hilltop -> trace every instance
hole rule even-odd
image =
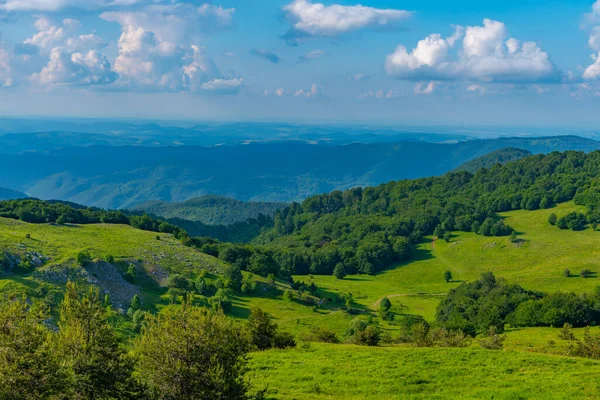
[[[454,172],[466,171],[471,173],[475,173],[482,168],[490,168],[497,164],[505,164],[509,162],[517,161],[521,159],[532,155],[531,151],[513,148],[507,148],[495,151],[467,162],[451,171]]]

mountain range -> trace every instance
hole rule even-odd
[[[31,152],[15,154],[3,154],[0,158],[0,186],[24,192],[31,196],[43,199],[59,199],[102,208],[131,208],[148,201],[155,200],[177,202],[208,194],[223,196],[245,201],[282,202],[300,201],[312,195],[359,186],[373,186],[390,181],[440,175],[452,170],[469,161],[503,148],[518,148],[535,154],[569,150],[592,151],[600,148],[600,142],[575,136],[532,138],[504,138],[485,140],[468,140],[455,143],[435,143],[420,141],[408,141],[389,143],[357,143],[340,145],[310,144],[301,141],[265,143],[252,143],[244,145],[147,147],[143,146],[96,146],[63,148],[44,152]]]

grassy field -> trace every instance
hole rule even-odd
[[[600,361],[595,361],[508,350],[504,351],[491,351],[473,347],[465,349],[424,349],[396,347],[369,348],[346,345],[311,344],[309,348],[281,351],[275,350],[251,355],[251,376],[256,387],[268,387],[268,397],[282,400],[303,399],[321,399],[325,400],[344,399],[556,399],[588,399],[597,398],[600,391]]]
[[[532,211],[515,211],[502,214],[508,224],[519,232],[519,243],[512,243],[505,237],[484,237],[469,233],[456,233],[449,244],[439,239],[434,244],[430,238],[418,246],[415,259],[375,276],[360,275],[348,277],[341,281],[329,276],[314,276],[313,280],[323,291],[338,294],[351,292],[356,303],[364,307],[374,309],[382,297],[387,296],[396,305],[405,305],[409,311],[432,318],[438,296],[443,294],[463,281],[475,280],[484,272],[490,271],[512,283],[517,283],[528,289],[549,292],[562,291],[591,292],[600,282],[597,277],[585,279],[577,277],[565,278],[562,272],[568,268],[575,276],[584,268],[600,273],[600,232],[595,232],[590,229],[578,232],[560,230],[547,223],[548,214],[555,213],[560,216],[582,208],[567,202],[552,209]],[[443,281],[443,273],[448,270],[452,272],[454,280],[450,283]]]

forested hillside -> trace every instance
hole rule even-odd
[[[273,229],[261,235],[254,243],[266,246],[273,254],[272,266],[288,274],[316,274],[375,273],[397,261],[411,258],[411,248],[427,235],[445,238],[453,231],[473,232],[486,236],[508,236],[514,231],[496,213],[519,209],[534,210],[574,199],[576,203],[588,206],[590,211],[586,219],[590,222],[600,222],[596,207],[600,202],[598,183],[600,176],[600,152],[585,153],[577,152],[554,152],[548,155],[535,155],[504,166],[497,165],[489,170],[483,169],[474,174],[466,172],[452,173],[439,177],[400,181],[363,189],[359,188],[311,197],[299,204],[295,203],[277,212]],[[225,246],[221,251],[228,251],[224,258],[231,262],[236,262],[243,268],[252,268],[252,251],[247,249],[232,252]]]
[[[171,203],[160,201],[153,201],[141,204],[133,208],[134,211],[138,210],[157,215],[164,218],[170,219],[174,218],[191,221],[198,221],[208,225],[229,225],[239,222],[243,222],[252,218],[256,218],[261,214],[268,217],[273,217],[277,210],[284,207],[285,203],[245,202],[229,198],[211,195],[197,197],[178,203]]]
[[[393,180],[417,178],[444,174],[468,161],[499,149],[510,147],[520,148],[536,153],[570,150],[590,151],[600,148],[600,142],[572,136],[541,138],[505,138],[489,140],[472,140],[455,143],[430,143],[419,141],[409,141],[393,143],[359,143],[343,145],[313,145],[301,142],[252,143],[245,145],[204,147],[186,146],[156,148],[135,146],[111,147],[96,146],[56,150],[45,153],[4,154],[0,159],[0,186],[16,188],[38,198],[67,200],[86,205],[107,208],[127,208],[152,200],[176,202],[207,194],[223,196],[248,201],[286,202],[303,200],[313,195],[360,186],[373,186]]]
[[[495,151],[467,162],[453,170],[452,172],[467,171],[467,172],[474,173],[483,168],[490,168],[497,164],[505,164],[509,162],[516,161],[526,157],[532,155],[530,151],[513,148],[507,148]]]

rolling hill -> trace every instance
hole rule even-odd
[[[0,187],[0,200],[5,200],[20,199],[27,198],[30,196],[28,196],[24,193],[13,190]]]
[[[532,155],[530,151],[513,148],[508,148],[495,151],[467,162],[459,167],[455,168],[452,172],[466,171],[471,173],[475,173],[482,168],[490,168],[497,164],[505,164],[509,162],[516,161],[526,157]]]
[[[312,145],[300,142],[288,142],[211,147],[182,146],[178,147],[140,147],[134,146],[69,148],[42,153],[7,154],[0,157],[0,185],[18,188],[38,198],[67,200],[87,205],[108,208],[128,208],[152,200],[178,202],[208,194],[223,196],[246,201],[282,202],[299,201],[312,195],[359,186],[372,186],[392,180],[409,179],[443,174],[471,160],[497,150],[509,147],[524,149],[534,153],[569,150],[589,151],[600,148],[600,142],[573,136],[542,138],[505,138],[489,140],[473,140],[456,143],[430,143],[418,141],[337,145]]]
[[[272,218],[276,211],[286,205],[285,203],[246,202],[219,196],[206,195],[197,198],[193,198],[179,203],[169,203],[161,201],[153,201],[141,204],[133,208],[133,211],[143,211],[168,219],[180,219],[190,221],[197,221],[209,225],[230,225],[237,222],[243,222],[249,219],[258,217],[261,214]]]

